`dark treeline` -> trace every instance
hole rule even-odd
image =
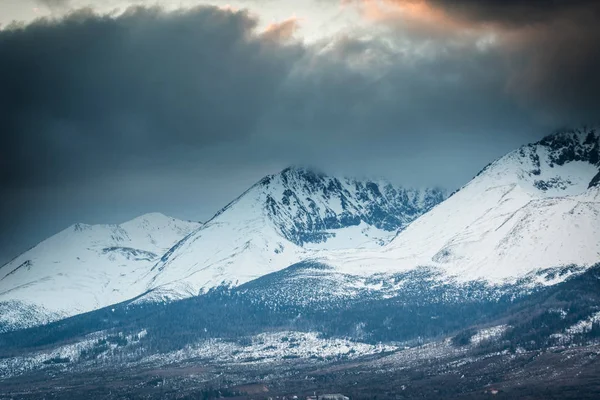
[[[90,357],[107,349],[110,342],[124,348],[127,344],[125,337],[146,329],[147,333],[139,342],[150,354],[176,350],[203,339],[216,337],[234,340],[262,332],[280,330],[318,331],[326,336],[342,336],[373,343],[383,341],[412,341],[458,334],[454,342],[457,346],[467,344],[475,328],[487,324],[507,324],[512,326],[501,338],[502,348],[528,348],[546,346],[554,343],[551,335],[559,332],[597,311],[600,303],[599,266],[562,283],[521,296],[505,287],[500,291],[479,283],[460,287],[450,284],[435,285],[423,275],[398,277],[405,283],[394,297],[388,299],[376,298],[366,293],[357,297],[333,299],[311,278],[305,281],[287,279],[294,269],[273,274],[234,289],[222,287],[212,290],[204,295],[171,303],[145,303],[137,305],[125,303],[70,318],[44,326],[0,335],[0,356],[16,355],[26,350],[79,340],[84,335],[102,330],[111,333],[91,351]],[[314,303],[296,301],[302,297],[295,291],[313,292]],[[598,329],[595,325],[591,335],[597,334]]]

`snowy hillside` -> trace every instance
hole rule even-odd
[[[148,271],[160,256],[179,240],[202,225],[198,223],[181,221],[157,213],[147,214],[120,225],[94,225],[76,224],[47,239],[0,268],[0,309],[5,309],[0,315],[0,330],[3,325],[24,326],[88,311],[126,300],[143,292],[145,287],[134,284],[140,276]]]
[[[278,174],[267,176],[223,209],[200,229],[173,247],[152,270],[149,288],[155,291],[149,295],[151,299],[187,297],[219,285],[237,285],[281,269],[299,261],[332,249],[378,248],[417,217],[444,199],[444,191],[431,189],[422,191],[396,188],[387,183],[334,178],[302,168],[288,168]]]
[[[194,296],[215,286],[240,284],[280,269],[329,249],[376,248],[389,241],[397,232],[443,199],[444,191],[430,189],[422,191],[396,188],[386,183],[333,178],[303,168],[290,168],[264,178],[219,212],[205,225],[175,220],[160,214],[148,214],[120,225],[74,225],[52,237],[0,268],[0,308],[5,310],[0,318],[0,329],[29,326],[93,310],[146,294],[142,300],[172,300]]]
[[[591,128],[557,133],[512,152],[489,165],[476,177],[448,199],[415,221],[380,251],[350,251],[333,253],[324,258],[325,262],[345,272],[359,275],[410,270],[418,266],[434,267],[447,274],[463,281],[482,279],[492,282],[500,282],[522,276],[536,270],[571,265],[588,266],[600,260],[600,188],[594,183],[598,180],[600,146],[598,133]]]

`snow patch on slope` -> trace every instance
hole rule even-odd
[[[394,351],[398,348],[393,345],[380,344],[374,345],[338,338],[325,339],[315,332],[283,331],[285,332],[263,333],[247,338],[242,338],[237,342],[228,341],[221,339],[210,339],[174,352],[163,355],[154,355],[143,361],[179,362],[183,360],[197,358],[204,359],[217,363],[247,364],[276,362],[288,359],[306,359],[329,360],[340,358],[352,359],[368,355]],[[247,339],[247,343],[242,342]]]

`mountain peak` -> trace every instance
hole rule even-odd
[[[81,232],[89,229],[92,228],[92,225],[81,223],[76,223],[71,226],[71,227],[73,231],[77,232]]]
[[[565,130],[546,137],[538,142],[522,146],[493,162],[450,198],[413,222],[385,247],[381,258],[373,262],[363,262],[369,255],[365,252],[330,257],[326,262],[341,270],[363,271],[368,265],[371,272],[409,270],[419,266],[431,267],[460,280],[482,279],[491,282],[500,283],[548,268],[560,268],[571,265],[588,266],[598,262],[600,243],[597,239],[599,230],[600,172],[598,161],[598,132],[591,127],[575,130]]]
[[[580,194],[597,184],[598,178],[595,178],[600,171],[600,137],[596,128],[592,127],[584,127],[577,129],[569,129],[558,131],[545,137],[537,142],[522,146],[486,166],[468,185],[501,186],[517,185],[534,198],[574,195]]]
[[[167,224],[171,222],[178,222],[180,221],[159,212],[150,212],[152,213],[147,213],[134,218],[122,224],[128,226],[135,226],[150,225],[159,226]]]
[[[541,140],[532,146],[544,146],[550,153],[550,160],[553,164],[562,165],[568,162],[577,161],[584,161],[600,167],[600,135],[596,127],[583,127],[576,129],[567,129],[559,131],[545,137]]]
[[[276,179],[280,179],[284,182],[287,183],[291,181],[302,181],[315,182],[323,179],[327,177],[327,175],[321,171],[312,167],[293,165],[285,168],[278,173],[267,175],[256,184],[258,185],[267,186]]]
[[[380,181],[376,182],[330,176],[310,168],[294,166],[263,178],[222,209],[199,229],[183,239],[169,250],[152,269],[152,277],[148,289],[160,288],[171,293],[185,293],[185,297],[216,285],[227,284],[236,285],[286,267],[322,251],[378,247],[388,242],[400,230],[444,199],[446,194],[440,190],[416,190],[399,187]]]
[[[173,218],[159,212],[152,212],[144,214],[143,214],[137,217],[130,221],[132,222],[136,220],[172,220]]]
[[[278,175],[285,176],[326,176],[324,172],[316,168],[307,166],[299,165],[292,165],[283,169]]]
[[[302,166],[294,166],[283,169],[280,173],[267,176],[258,183],[266,213],[271,221],[275,222],[284,237],[298,245],[323,242],[333,235],[330,231],[359,225],[363,223],[384,231],[393,232],[403,228],[415,218],[425,212],[445,198],[445,192],[441,190],[429,189],[423,191],[396,187],[387,182],[333,177],[315,169]]]
[[[594,126],[583,126],[578,128],[567,128],[558,130],[542,138],[538,143],[541,144],[548,145],[551,143],[555,143],[562,144],[566,142],[572,142],[576,144],[592,144],[600,139],[600,136],[598,132],[598,127]]]
[[[334,230],[365,225],[380,230],[384,234],[401,230],[416,218],[446,198],[446,191],[439,189],[430,189],[418,190],[395,186],[387,182],[342,178],[327,175],[319,170],[303,166],[290,166],[277,173],[266,176],[214,215],[206,224],[240,221],[244,219],[252,220],[265,218],[272,223],[284,238],[299,246],[309,243],[322,243],[335,236]]]

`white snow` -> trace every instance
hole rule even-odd
[[[314,195],[309,199],[308,193],[296,193],[288,206],[274,213],[266,207],[269,198],[280,199],[287,187],[301,187],[307,183],[302,181],[290,182],[299,179],[295,174],[288,174],[285,178],[280,174],[269,177],[269,184],[258,183],[229,205],[206,224],[183,241],[142,280],[149,280],[148,289],[156,290],[145,298],[154,301],[159,298],[163,300],[192,296],[219,285],[239,285],[307,259],[332,250],[366,248],[378,248],[393,237],[394,233],[378,229],[363,222],[358,225],[325,231],[332,235],[326,241],[318,243],[304,243],[302,247],[288,240],[280,229],[302,221],[293,220],[299,209],[309,209],[312,200],[318,210],[317,217],[322,218],[328,213],[342,211],[337,198]],[[347,188],[349,200],[357,210],[362,205],[350,195],[354,181],[342,180],[341,185]]]
[[[323,261],[346,273],[360,275],[409,270],[419,266],[436,267],[460,281],[484,279],[495,284],[523,276],[536,270],[571,265],[588,266],[600,261],[600,202],[598,187],[587,190],[587,186],[599,168],[579,160],[550,168],[542,146],[524,148],[528,151],[539,149],[541,162],[540,175],[529,173],[534,169],[530,157],[524,157],[517,150],[497,161],[452,196],[412,223],[387,245],[380,249],[331,252],[323,257]],[[563,182],[565,186],[544,191],[534,185],[535,180],[551,178]]]
[[[484,341],[494,339],[500,337],[508,329],[508,325],[499,325],[479,330],[476,334],[471,337],[471,345],[477,345]]]
[[[587,333],[592,330],[593,324],[597,324],[600,320],[600,311],[594,313],[588,317],[579,321],[571,326],[564,330],[564,332],[553,334],[550,336],[558,340],[560,344],[566,344],[571,343],[575,335],[579,335]]]
[[[342,357],[351,359],[367,355],[396,351],[397,347],[393,345],[383,344],[374,345],[341,338],[323,338],[320,334],[313,332],[283,331],[284,332],[263,333],[250,337],[247,344],[219,339],[209,339],[168,354],[150,356],[144,362],[156,361],[169,362],[176,362],[189,359],[199,358],[218,363],[269,363],[293,358],[310,359],[334,359]]]
[[[392,240],[396,233],[382,230],[362,222],[359,225],[326,231],[334,235],[325,242],[317,243],[307,243],[302,247],[313,252],[341,249],[362,249],[366,248],[375,249],[379,248],[384,244]]]
[[[49,238],[0,268],[0,304],[18,301],[23,307],[38,308],[38,318],[46,321],[89,311],[126,300],[144,292],[146,286],[138,283],[139,277],[150,269],[159,257],[179,240],[202,225],[198,223],[177,220],[157,213],[145,215],[120,225],[94,225],[76,224]],[[8,316],[3,314],[0,321],[10,323]],[[10,317],[14,320],[19,319],[19,315]]]
[[[342,338],[325,338],[316,332],[287,331],[263,333],[257,335],[241,338],[237,341],[216,338],[203,340],[176,351],[145,356],[146,349],[141,341],[146,334],[145,330],[136,334],[123,336],[127,341],[127,345],[121,346],[107,342],[100,346],[100,341],[107,338],[107,332],[98,332],[87,336],[75,343],[59,346],[52,349],[35,351],[25,355],[0,359],[0,380],[25,373],[32,370],[48,368],[53,365],[65,369],[98,361],[107,362],[126,359],[142,364],[165,365],[195,359],[221,364],[255,364],[280,363],[290,359],[298,359],[315,362],[342,359],[352,359],[365,356],[396,351],[397,346],[389,344],[370,344]],[[69,360],[63,364],[52,364],[48,361],[57,358]],[[83,352],[97,349],[99,351],[83,358]]]
[[[594,323],[600,322],[600,312],[596,312],[589,317],[585,319],[580,321],[572,326],[566,329],[566,333],[571,335],[576,334],[580,334],[585,333],[591,331]]]
[[[179,244],[165,261],[159,262],[153,270],[141,279],[150,282],[148,288],[159,288],[165,292],[197,294],[202,290],[225,284],[241,284],[292,264],[300,260],[305,251],[300,247],[282,237],[268,217],[264,209],[264,192],[255,187],[229,206],[227,210],[218,215]]]
[[[584,161],[573,161],[558,165],[550,161],[553,155],[545,145],[527,145],[497,160],[455,194],[414,221],[396,235],[366,224],[321,232],[329,236],[325,242],[297,244],[288,239],[297,226],[310,228],[311,224],[344,212],[340,198],[344,197],[346,211],[365,212],[365,202],[387,205],[398,193],[390,186],[379,182],[376,192],[364,189],[367,184],[346,179],[326,181],[326,185],[317,190],[309,186],[313,177],[294,172],[270,176],[252,187],[204,225],[180,221],[158,214],[149,214],[120,225],[75,225],[46,240],[0,269],[0,304],[15,301],[23,307],[36,306],[45,310],[41,320],[80,313],[129,299],[152,290],[143,300],[164,301],[193,296],[220,285],[239,285],[307,259],[323,262],[333,267],[330,278],[348,280],[350,289],[388,290],[390,285],[366,283],[365,277],[380,275],[384,280],[387,275],[423,267],[432,267],[458,282],[482,279],[492,283],[512,281],[542,269],[573,265],[586,268],[600,260],[600,187],[588,188],[589,183],[598,172],[598,167]],[[401,193],[416,205],[425,203],[427,191],[407,191]],[[568,275],[562,275],[542,284],[556,284]],[[344,195],[330,195],[328,184]],[[17,314],[4,318],[8,322],[20,319]]]

